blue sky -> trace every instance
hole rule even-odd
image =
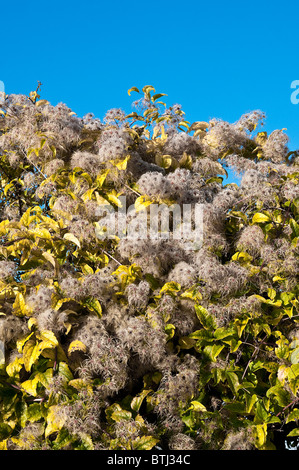
[[[54,1],[49,2],[15,1],[2,3],[0,11],[1,19],[2,59],[0,63],[0,80],[4,81],[6,93],[28,93],[35,88],[39,79],[42,83],[42,97],[54,104],[63,101],[79,115],[91,112],[101,119],[107,110],[118,106],[130,112],[132,99],[126,93],[131,86],[153,85],[158,92],[168,93],[167,104],[181,103],[189,122],[217,117],[233,122],[246,112],[255,109],[260,109],[267,113],[266,131],[287,127],[291,149],[299,148],[299,105],[291,104],[291,82],[299,79],[299,37],[298,33],[299,1],[213,1],[135,1]]]

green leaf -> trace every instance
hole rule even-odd
[[[205,329],[214,329],[216,328],[216,324],[214,319],[213,318],[205,308],[198,304],[194,306],[196,313],[197,316],[202,325]]]
[[[270,397],[274,396],[279,406],[283,407],[287,406],[290,402],[290,395],[288,391],[284,389],[281,385],[275,385],[267,390],[266,395],[266,396],[270,398]]]
[[[58,369],[57,371],[58,375],[62,376],[68,382],[72,380],[73,379],[73,375],[67,363],[65,362],[59,362],[58,365]]]
[[[289,346],[287,340],[283,338],[280,339],[276,341],[277,346],[275,349],[275,353],[278,358],[283,359],[288,359],[289,355]]]
[[[26,413],[26,419],[32,423],[38,421],[44,417],[44,413],[43,411],[40,403],[34,403],[30,405],[29,406]]]
[[[256,394],[250,395],[251,394],[246,394],[245,398],[246,404],[246,413],[251,413],[253,407],[257,400],[257,396]]]
[[[119,410],[115,410],[111,415],[111,419],[116,422],[118,422],[124,420],[129,420],[132,418],[132,414],[131,412],[126,410],[121,409]]]
[[[265,424],[257,424],[253,429],[255,432],[256,444],[258,448],[262,448],[265,444],[267,439],[267,425]]]
[[[108,421],[111,422],[113,421],[118,422],[124,420],[130,420],[132,417],[132,413],[129,411],[122,409],[122,408],[118,403],[114,403],[108,407],[105,411]]]
[[[246,411],[246,404],[243,402],[234,401],[230,403],[227,403],[224,405],[225,409],[235,413],[242,414],[244,414]]]
[[[267,422],[269,414],[268,413],[265,407],[265,405],[261,399],[258,399],[257,403],[255,416],[254,421],[255,423],[260,424]]]

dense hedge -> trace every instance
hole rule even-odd
[[[134,87],[128,92],[137,94],[133,112],[127,116],[121,109],[110,109],[101,121],[90,114],[80,118],[64,104],[53,106],[39,96],[39,88],[27,96],[10,94],[6,96],[0,111],[0,163],[1,185],[0,210],[0,338],[4,355],[0,375],[0,445],[2,449],[137,449],[276,449],[297,444],[299,409],[298,248],[299,226],[298,154],[288,150],[288,140],[283,130],[276,130],[268,135],[263,129],[265,117],[261,111],[249,112],[232,124],[219,120],[188,122],[180,105],[167,106],[161,100],[165,95],[146,85],[141,91]],[[191,249],[188,237],[174,238],[174,223],[167,237],[145,237],[141,221],[157,203],[169,207],[200,206],[203,210],[202,243]],[[225,183],[228,168],[240,174],[241,185]],[[122,210],[124,202],[138,209],[128,215]],[[132,236],[128,237],[123,222],[130,222]]]

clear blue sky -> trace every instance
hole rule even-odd
[[[54,0],[49,2],[25,1],[2,2],[0,7],[1,25],[1,43],[0,80],[4,81],[6,93],[28,93],[35,88],[39,79],[43,84],[41,96],[55,104],[62,100],[79,115],[91,112],[101,119],[109,108],[120,107],[129,112],[131,100],[126,91],[132,86],[154,85],[157,91],[168,93],[167,104],[181,103],[189,121],[204,120],[216,117],[235,122],[244,112],[259,108],[267,113],[267,131],[286,127],[292,149],[299,148],[299,105],[291,104],[291,82],[299,79],[299,1],[199,1],[153,0],[149,2],[136,1]]]

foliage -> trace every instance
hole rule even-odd
[[[299,410],[298,248],[299,226],[298,155],[287,148],[287,139],[282,129],[268,135],[261,129],[265,116],[259,111],[249,112],[232,125],[220,120],[189,123],[179,105],[167,106],[152,86],[145,86],[140,92],[135,86],[128,92],[140,95],[133,112],[127,115],[120,109],[109,110],[102,121],[90,114],[79,119],[64,103],[54,106],[39,97],[39,88],[28,96],[7,95],[0,111],[1,220],[0,225],[0,339],[5,345],[5,359],[0,372],[0,449],[97,449],[148,450],[159,446],[163,449],[279,449],[287,437],[289,444],[297,443]],[[136,213],[148,213],[153,202],[172,204],[202,203],[204,207],[203,245],[195,250],[187,249],[186,240],[129,238],[115,232],[115,221],[121,222],[121,212],[107,212],[107,208],[122,208],[122,197],[136,208]],[[228,167],[242,175],[241,185],[224,183]]]

